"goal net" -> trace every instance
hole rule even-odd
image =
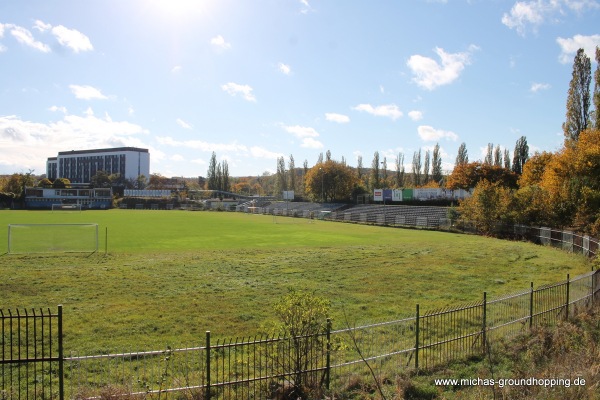
[[[98,251],[98,225],[91,223],[76,223],[72,224],[8,224],[8,254],[14,254],[43,253],[92,253]]]

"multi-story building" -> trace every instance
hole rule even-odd
[[[89,184],[93,176],[99,171],[103,171],[110,175],[115,174],[119,174],[127,180],[137,180],[139,176],[143,175],[148,179],[150,174],[149,169],[149,154],[148,149],[137,148],[133,147],[121,147],[119,148],[65,151],[59,152],[57,157],[51,157],[47,159],[47,165],[46,174],[49,179],[66,178],[75,184]]]

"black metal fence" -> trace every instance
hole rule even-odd
[[[62,307],[58,305],[58,310],[54,313],[49,309],[35,309],[19,311],[0,310],[0,351],[2,355],[0,362],[0,399],[41,398],[64,398],[64,359],[62,343]]]
[[[489,299],[484,292],[481,301],[452,308],[422,313],[418,306],[413,315],[393,321],[334,330],[329,323],[325,332],[303,337],[260,336],[212,341],[208,331],[202,346],[154,351],[82,356],[73,353],[65,357],[62,348],[62,308],[56,314],[46,310],[22,312],[0,311],[2,330],[2,351],[0,399],[59,398],[92,399],[122,396],[149,398],[238,399],[271,399],[286,398],[291,394],[310,394],[312,398],[322,398],[327,391],[340,392],[358,378],[370,380],[368,367],[379,375],[392,375],[402,370],[429,369],[453,360],[483,355],[488,343],[523,332],[535,326],[552,325],[600,301],[600,271],[595,271],[552,285],[547,285],[534,289],[533,283],[528,290]]]

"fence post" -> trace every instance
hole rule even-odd
[[[58,305],[58,358],[59,380],[59,399],[64,400],[64,358],[63,335],[63,314],[62,305]]]
[[[326,389],[329,390],[330,388],[330,377],[331,357],[330,359],[331,353],[331,336],[330,338],[332,324],[330,318],[327,318],[327,328],[326,337],[327,341],[326,352]]]
[[[486,324],[487,314],[487,292],[483,292],[483,304],[482,333],[483,347],[482,345],[484,355],[486,354],[487,342],[487,334],[486,332],[487,328]]]
[[[419,310],[419,304],[417,304],[416,307],[416,312],[415,333],[415,339],[416,337],[415,344],[415,368],[418,373],[419,365]]]
[[[206,400],[210,400],[211,394],[211,376],[210,372],[211,368],[210,363],[210,331],[206,331]]]
[[[567,274],[566,288],[566,292],[565,315],[565,320],[568,320],[569,315],[569,311],[570,283],[570,274]]]
[[[534,289],[533,282],[531,282],[530,291],[530,312],[529,325],[530,329],[532,328],[533,324],[533,320],[534,300]]]

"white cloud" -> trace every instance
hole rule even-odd
[[[327,113],[325,114],[327,122],[328,121],[340,123],[346,123],[350,122],[350,118],[347,116],[342,114],[332,113]]]
[[[210,43],[214,46],[220,49],[226,50],[230,48],[231,48],[231,44],[225,41],[225,40],[222,35],[218,35],[218,36],[211,38]]]
[[[437,141],[441,139],[445,139],[454,141],[458,141],[458,135],[453,132],[436,129],[430,126],[423,125],[418,127],[418,133],[422,140],[427,141]]]
[[[252,102],[256,102],[256,97],[252,94],[253,88],[248,85],[241,85],[233,82],[229,82],[229,83],[222,85],[221,88],[228,93],[233,96],[240,94],[245,99]]]
[[[182,68],[181,66],[177,65],[178,66],[174,66],[171,70],[171,73],[176,74],[181,72]]]
[[[550,88],[551,86],[550,84],[544,83],[533,83],[531,86],[530,91],[534,93],[535,93],[542,90],[546,90]]]
[[[45,23],[40,20],[36,20],[33,28],[41,32],[51,31],[61,46],[69,48],[76,53],[83,51],[90,51],[94,49],[89,38],[82,33],[74,29],[70,29],[60,25],[54,27],[50,24]]]
[[[65,27],[61,25],[59,25],[52,28],[52,32],[60,44],[65,47],[70,48],[73,52],[78,53],[84,51],[89,51],[94,50],[90,40],[87,36],[80,32],[74,29],[70,29]]]
[[[260,158],[271,159],[275,160],[283,156],[285,156],[281,153],[272,152],[268,150],[258,146],[252,146],[250,149],[250,154],[254,157]]]
[[[25,28],[16,25],[8,24],[4,26],[9,28],[12,35],[18,42],[45,53],[51,52],[50,47],[42,42],[36,41],[30,31]]]
[[[178,162],[183,161],[186,159],[182,156],[178,154],[174,154],[170,157],[169,158],[170,160]]]
[[[422,119],[423,118],[423,114],[421,111],[413,110],[407,113],[410,119],[414,121],[418,121]]]
[[[65,114],[67,114],[67,110],[66,107],[63,107],[53,106],[49,108],[50,111],[55,112],[59,111]]]
[[[600,4],[594,0],[533,0],[529,1],[518,1],[514,4],[509,13],[504,13],[501,20],[503,24],[510,29],[514,29],[521,35],[525,35],[529,26],[535,33],[539,27],[549,21],[556,21],[565,16],[570,12],[574,12],[580,14],[587,10],[599,8]]]
[[[390,117],[393,121],[399,118],[404,114],[400,110],[395,104],[381,105],[375,107],[369,104],[360,104],[352,109],[359,111],[363,111],[376,116]]]
[[[183,120],[179,118],[177,118],[176,121],[177,124],[181,127],[185,129],[192,129],[192,125],[191,125]]]
[[[564,64],[572,63],[577,52],[581,48],[583,48],[587,56],[593,61],[595,58],[595,50],[596,46],[600,46],[600,34],[588,36],[580,35],[576,35],[571,38],[566,38],[558,37],[556,40],[561,49],[561,53],[559,56],[559,61]]]
[[[247,152],[248,150],[246,146],[238,143],[237,141],[230,143],[213,143],[196,140],[179,141],[167,136],[168,137],[158,137],[156,138],[159,144],[175,147],[182,147],[209,152],[215,151],[216,152],[222,151]]]
[[[149,134],[147,130],[138,125],[123,121],[114,121],[98,118],[91,115],[80,116],[67,114],[60,120],[48,123],[40,123],[23,120],[16,116],[0,116],[0,146],[3,150],[3,161],[11,170],[35,169],[36,173],[44,173],[46,159],[51,156],[55,156],[59,151],[95,148],[103,148],[127,146],[147,147],[137,136]],[[57,111],[62,111],[58,106]]]
[[[88,85],[69,85],[69,87],[77,99],[91,100],[92,99],[100,99],[104,100],[108,98],[98,89]]]
[[[304,138],[301,144],[301,147],[306,148],[320,149],[324,147],[324,146],[320,141],[316,140],[313,138]]]
[[[321,136],[314,128],[310,127],[305,127],[296,125],[294,126],[282,126],[286,131],[301,139],[302,141],[300,145],[301,147],[318,149],[324,147],[322,143],[314,138]]]
[[[314,128],[310,127],[305,127],[296,125],[294,126],[286,126],[282,127],[289,133],[293,133],[292,134],[299,138],[316,137],[320,136],[319,134]]]
[[[466,52],[452,53],[448,53],[441,48],[436,47],[435,51],[440,59],[440,63],[431,58],[419,55],[414,55],[409,58],[407,65],[411,70],[415,76],[412,80],[425,89],[432,90],[440,86],[449,84],[457,80],[465,67],[471,63],[471,54],[480,48],[472,44]]]
[[[285,75],[290,75],[291,73],[291,67],[288,65],[280,62],[278,65],[278,67],[279,71]]]

